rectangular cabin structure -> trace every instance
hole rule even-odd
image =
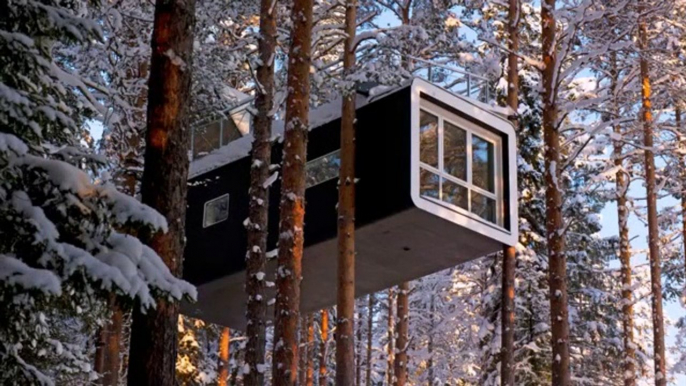
[[[356,297],[378,291],[502,250],[503,245],[514,245],[517,241],[517,194],[515,133],[510,122],[488,105],[454,94],[419,78],[395,88],[376,88],[357,94],[356,159]],[[192,162],[189,180],[184,278],[198,287],[198,303],[183,305],[183,312],[212,322],[240,329],[245,326],[245,262],[247,235],[244,223],[248,216],[251,135],[247,134]],[[301,311],[310,312],[335,305],[336,299],[338,169],[340,164],[340,99],[313,109],[310,114],[310,129],[307,150],[307,183]],[[280,169],[274,168],[269,199],[268,256],[276,256],[279,215]],[[282,159],[283,143],[275,140],[271,162],[277,166]],[[274,281],[275,259],[269,259],[266,280]],[[283,122],[274,122],[273,135],[278,138],[283,132]]]

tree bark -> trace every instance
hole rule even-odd
[[[428,354],[427,366],[428,370],[428,385],[433,386],[435,377],[434,372],[434,362],[433,358],[434,348],[434,341],[435,319],[435,291],[432,291],[430,299],[429,310],[429,319],[430,323],[429,327],[427,348]]]
[[[632,386],[636,385],[635,370],[635,349],[633,333],[633,313],[631,256],[628,223],[629,212],[627,204],[627,196],[629,177],[623,167],[623,141],[615,141],[613,145],[614,149],[614,165],[619,168],[616,174],[616,196],[618,216],[619,250],[619,258],[621,267],[623,343],[624,347],[623,358],[623,377],[625,386]],[[612,104],[611,119],[616,119],[620,116],[617,100],[617,89],[619,81],[618,76],[616,55],[613,51],[610,56],[611,94],[614,98]],[[623,133],[620,124],[613,124],[613,130],[619,137]]]
[[[393,385],[394,374],[394,346],[395,329],[394,314],[394,299],[393,301],[394,293],[393,288],[388,289],[388,302],[387,306],[388,314],[388,324],[387,329],[388,333],[387,356],[387,385]]]
[[[304,237],[305,191],[306,172],[305,168],[308,127],[310,83],[309,75],[311,59],[310,47],[311,43],[313,0],[295,0],[292,9],[293,30],[288,60],[286,119],[282,172],[280,212],[278,265],[276,283],[277,290],[275,308],[274,357],[273,380],[275,386],[295,385],[297,381],[298,350],[297,327],[300,311],[300,286]]]
[[[644,137],[645,179],[647,200],[648,230],[649,234],[648,239],[652,294],[651,298],[653,325],[654,368],[656,386],[666,386],[664,328],[662,298],[661,269],[661,260],[659,248],[659,238],[655,178],[655,165],[653,149],[653,123],[651,99],[651,88],[648,59],[646,54],[648,41],[647,34],[647,22],[642,17],[639,21],[639,29],[640,67],[642,83],[642,103],[641,120],[643,125]]]
[[[189,134],[187,118],[190,101],[190,94],[195,0],[158,0],[156,4],[152,37],[152,53],[148,91],[146,145],[141,193],[143,203],[150,206],[166,217],[168,224],[168,233],[141,232],[140,238],[159,255],[175,276],[181,276],[184,240],[188,167]],[[157,300],[157,307],[142,313],[139,306],[134,307],[128,376],[128,384],[140,386],[151,385],[162,386],[175,384],[175,368],[178,345],[177,339],[178,305],[163,298]]]
[[[542,116],[545,146],[546,216],[546,225],[549,260],[549,283],[551,310],[552,353],[552,384],[558,386],[566,386],[570,384],[569,333],[566,257],[564,253],[564,231],[562,213],[562,198],[560,182],[560,142],[558,128],[557,86],[556,82],[558,71],[557,64],[558,60],[557,49],[556,23],[554,15],[556,0],[545,0],[541,6],[542,28],[542,53],[545,67],[542,74],[543,88],[543,112]]]
[[[307,356],[306,369],[305,386],[312,386],[314,383],[314,353],[315,349],[314,342],[314,314],[309,314],[307,320],[307,338],[306,342],[307,348]]]
[[[375,301],[375,294],[368,294],[368,307],[367,330],[367,339],[366,362],[366,366],[365,385],[370,386],[371,384],[372,358],[373,324],[373,315],[374,317],[373,309]]]
[[[355,377],[354,329],[355,291],[355,116],[355,87],[349,87],[343,96],[341,122],[341,163],[339,177],[338,222],[337,297],[336,340],[336,386],[354,386]],[[354,46],[356,23],[357,0],[346,0],[345,21],[345,31],[347,36],[344,43],[343,68],[346,77],[351,73],[355,65],[355,57]]]
[[[503,251],[502,279],[501,320],[501,386],[514,386],[515,379],[514,368],[514,337],[515,327],[514,323],[515,317],[515,285],[516,251],[514,246],[504,246]],[[508,81],[507,104],[513,111],[515,117],[518,110],[518,94],[519,90],[518,59],[516,55],[519,48],[519,0],[509,0],[508,19],[509,50],[508,59]],[[516,117],[512,121],[516,125]],[[514,227],[519,226],[515,221]]]
[[[115,295],[111,295],[109,301],[108,306],[111,312],[108,324],[100,328],[98,335],[98,345],[96,346],[95,361],[95,371],[102,375],[100,384],[104,386],[117,386],[119,378],[120,366],[121,343],[124,313]]]
[[[682,222],[682,241],[684,245],[684,250],[685,254],[684,259],[684,266],[686,269],[686,169],[682,174],[682,179],[681,183],[682,187],[681,196]],[[675,109],[675,118],[677,131],[681,133],[681,108],[678,104]],[[682,165],[686,165],[686,153],[682,157]],[[685,139],[682,139],[682,146],[686,146]]]
[[[355,330],[356,336],[355,342],[356,342],[354,353],[354,356],[356,364],[354,368],[355,372],[355,378],[354,385],[361,385],[361,377],[363,364],[362,345],[362,316],[360,311],[356,313],[357,326]]]
[[[397,321],[396,330],[397,334],[395,346],[394,381],[394,386],[404,386],[407,381],[407,362],[408,358],[407,351],[409,343],[408,333],[409,327],[409,282],[405,282],[399,285],[397,300]]]
[[[323,386],[327,384],[327,368],[326,361],[327,357],[328,335],[328,326],[329,322],[328,311],[325,309],[321,311],[320,338],[319,362],[318,381],[318,385]]]
[[[269,187],[265,184],[268,178],[271,161],[271,134],[274,85],[274,58],[276,43],[276,9],[273,5],[276,0],[261,0],[260,21],[260,37],[258,44],[260,63],[257,68],[257,82],[261,86],[257,87],[255,105],[257,112],[253,121],[253,133],[250,195],[249,212],[249,220],[247,226],[248,250],[246,254],[246,293],[247,297],[246,312],[247,319],[246,334],[247,338],[245,360],[250,371],[244,376],[244,385],[249,386],[260,386],[264,385],[266,299],[265,298],[265,271],[267,242]]]
[[[219,344],[220,354],[219,352],[218,372],[218,386],[226,386],[227,384],[229,373],[230,340],[230,329],[227,327],[222,328]]]
[[[309,348],[307,344],[308,333],[308,329],[306,317],[302,317],[300,324],[300,334],[299,341],[300,339],[299,374],[299,380],[298,385],[304,385],[306,381],[307,371],[307,360],[309,352]]]

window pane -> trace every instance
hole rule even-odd
[[[424,111],[420,111],[420,161],[434,167],[438,167],[438,118]]]
[[[486,220],[493,223],[496,223],[496,205],[495,200],[492,199],[472,191],[471,194],[472,200],[471,204],[472,212],[473,213]]]
[[[193,157],[195,158],[203,156],[220,147],[220,140],[221,126],[220,121],[215,121],[203,127],[196,128],[194,132],[193,141]]]
[[[334,152],[307,162],[306,167],[306,188],[307,188],[338,177],[341,162],[340,155],[340,151]]]
[[[476,135],[472,135],[472,183],[476,186],[491,192],[495,192],[495,178],[494,165],[495,163],[494,148],[493,144],[481,138]]]
[[[229,209],[229,196],[230,195],[226,194],[205,203],[204,212],[204,220],[203,227],[208,227],[217,223],[224,221],[228,219]]]
[[[459,179],[466,181],[466,160],[467,156],[466,152],[467,142],[467,136],[466,131],[444,121],[444,168],[446,172]]]
[[[424,169],[420,169],[420,193],[422,196],[426,196],[434,198],[439,200],[439,176]]]
[[[241,134],[236,127],[235,123],[230,119],[223,119],[222,122],[223,127],[222,134],[222,147],[233,141],[241,137]]]
[[[251,124],[252,120],[252,116],[247,109],[232,113],[231,118],[241,135],[247,135],[250,131]]]
[[[442,199],[446,202],[464,209],[468,210],[468,189],[460,185],[444,179],[442,185]]]

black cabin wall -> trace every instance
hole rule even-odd
[[[186,230],[187,241],[184,263],[184,278],[194,284],[199,285],[245,269],[244,257],[247,249],[247,235],[243,222],[248,217],[250,157],[246,157],[191,179],[189,185]],[[357,110],[356,157],[356,218],[357,228],[413,207],[410,192],[410,111],[411,107],[410,90],[408,86],[369,104]],[[336,207],[338,200],[337,178],[309,188],[306,192],[305,247],[336,237],[337,219]],[[308,160],[317,158],[340,148],[340,118],[309,131]],[[226,193],[230,195],[228,220],[206,228],[202,228],[204,203]],[[280,177],[270,188],[268,250],[276,248],[278,233],[280,186]],[[283,146],[280,141],[272,149],[272,164],[280,164]]]

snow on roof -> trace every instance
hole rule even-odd
[[[189,170],[189,179],[193,178],[245,157],[249,156],[252,146],[253,138],[253,134],[248,134],[220,148],[213,151],[207,155],[191,162]],[[341,114],[342,100],[340,97],[311,110],[310,108],[309,117],[309,128],[312,130],[323,126],[328,123],[340,118]],[[405,82],[400,85],[394,87],[384,86],[378,86],[373,89],[369,97],[364,96],[360,94],[356,94],[356,108],[360,108],[409,86],[411,82]],[[281,120],[272,122],[272,137],[281,140],[284,130],[284,121]]]

